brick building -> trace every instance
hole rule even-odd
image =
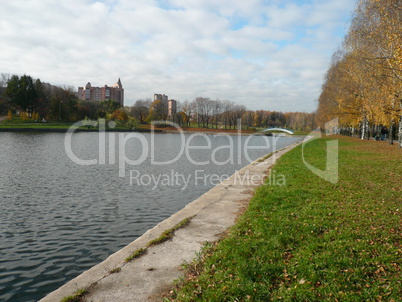
[[[106,85],[102,87],[93,87],[89,81],[84,87],[78,87],[78,97],[80,100],[93,101],[101,101],[112,100],[121,104],[121,106],[124,106],[124,89],[119,78],[117,83],[110,87]]]

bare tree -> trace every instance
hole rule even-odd
[[[149,99],[143,100],[141,99],[136,101],[136,103],[132,106],[130,111],[130,115],[135,118],[142,124],[146,123],[150,108],[151,104],[151,99],[147,98]]]
[[[234,102],[233,102],[229,100],[224,100],[222,103],[222,119],[224,126],[225,131],[227,128],[227,126],[231,127],[231,114],[233,109],[235,105]]]
[[[211,115],[212,107],[212,103],[210,99],[209,98],[201,97],[197,97],[192,103],[194,111],[195,114],[197,118],[197,121],[199,128],[202,124],[202,127],[207,128],[208,128]]]
[[[218,99],[214,101],[213,100],[212,107],[212,121],[215,125],[215,128],[218,129],[218,125],[220,121],[221,114],[223,106],[221,101]]]

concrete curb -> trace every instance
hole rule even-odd
[[[51,302],[60,301],[65,297],[75,294],[79,289],[91,289],[85,297],[85,301],[101,302],[146,301],[160,301],[162,293],[171,288],[174,280],[185,274],[179,269],[183,263],[191,261],[206,242],[213,242],[219,239],[221,235],[233,225],[242,209],[246,207],[248,202],[253,195],[255,188],[262,184],[268,174],[270,168],[278,158],[288,151],[302,143],[299,141],[275,153],[267,158],[263,157],[243,168],[233,175],[227,180],[213,188],[197,199],[186,206],[145,233],[140,237],[102,262],[78,276],[40,300],[40,302]],[[160,244],[149,246],[146,254],[130,262],[124,262],[136,250],[147,247],[150,241],[157,238],[165,231],[172,228],[188,217],[193,217],[188,225],[176,231],[173,238]],[[118,273],[109,273],[116,268],[120,268]]]

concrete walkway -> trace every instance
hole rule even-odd
[[[89,289],[89,293],[85,297],[85,301],[92,302],[105,302],[162,301],[162,295],[173,287],[174,280],[185,275],[181,268],[182,264],[193,260],[206,242],[213,242],[219,239],[235,222],[237,217],[244,210],[253,194],[256,187],[262,184],[274,162],[283,154],[302,142],[298,142],[278,152],[266,159],[262,158],[240,170],[229,179],[215,187],[167,219],[163,221],[127,246],[109,257],[104,261],[83,273],[41,300],[41,302],[57,302],[67,296],[72,295],[79,289]],[[176,231],[173,238],[160,244],[148,247],[146,254],[128,263],[124,260],[140,248],[145,248],[150,241],[160,236],[162,232],[175,226],[188,217],[193,217],[188,225]],[[116,268],[120,268],[119,272],[109,273]]]

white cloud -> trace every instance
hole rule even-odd
[[[94,85],[114,84],[120,76],[125,89],[126,103],[130,105],[140,98],[150,98],[155,93],[164,93],[177,100],[191,100],[200,95],[213,98],[228,99],[244,104],[250,109],[261,109],[291,111],[312,111],[316,107],[314,101],[318,96],[324,74],[330,58],[346,28],[344,23],[349,19],[353,4],[348,0],[311,1],[217,0],[140,0],[136,1],[48,0],[15,0],[2,2],[2,17],[0,21],[0,73],[27,74],[53,84],[81,86],[89,81]]]

